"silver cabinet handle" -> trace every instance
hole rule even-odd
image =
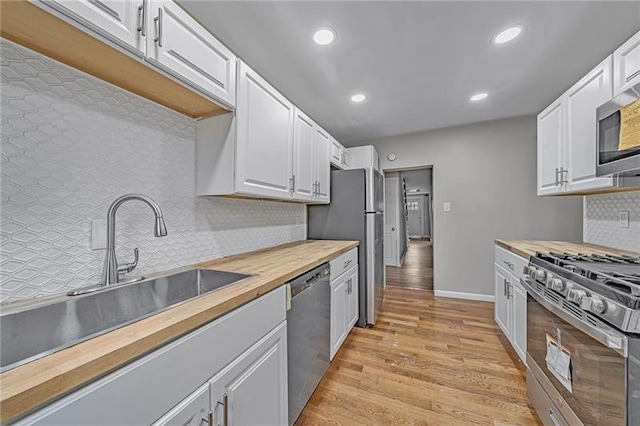
[[[223,396],[222,400],[217,402],[218,405],[222,405],[223,409],[223,423],[222,421],[223,426],[228,426],[228,395],[226,392]],[[214,422],[212,422],[208,424],[210,425],[208,426],[212,426]],[[211,420],[213,420],[212,416],[211,418],[210,416]]]
[[[290,179],[289,178],[290,184],[290,190],[291,192],[295,192],[295,175],[292,175]]]
[[[139,19],[141,19],[140,25],[136,28],[139,33],[140,31],[142,36],[146,36],[146,6],[147,0],[143,0],[142,4],[138,7],[138,8]]]
[[[511,262],[504,260],[503,259],[503,263],[505,263],[510,269],[514,270],[514,266],[516,266]]]
[[[561,184],[568,184],[568,169],[564,169],[564,167],[562,167],[561,172]]]
[[[213,416],[214,414],[215,413],[211,410],[210,410],[207,415],[207,419],[203,418],[201,420],[206,423],[210,426],[213,426],[214,422]]]
[[[157,28],[157,35],[154,39],[154,42],[157,42],[159,47],[162,47],[162,8],[158,8],[158,16],[154,18],[154,23],[156,22],[158,23]]]
[[[506,279],[504,279],[503,284],[503,295],[508,297],[508,280]]]
[[[344,264],[344,268],[348,267],[348,266],[352,263],[353,259],[349,259],[345,261]]]

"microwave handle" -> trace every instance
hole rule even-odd
[[[521,277],[520,282],[527,291],[527,293],[545,308],[556,315],[560,318],[576,328],[582,331],[607,347],[614,350],[626,358],[628,357],[628,337],[614,332],[610,333],[580,320],[548,301],[535,291],[530,283],[530,278],[525,279]]]

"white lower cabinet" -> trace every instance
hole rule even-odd
[[[511,324],[512,304],[508,295],[511,277],[509,273],[505,271],[502,267],[495,265],[495,272],[494,276],[495,284],[495,321],[508,338],[511,334]]]
[[[214,420],[213,424],[222,426],[231,425],[284,425],[288,424],[287,363],[287,340],[286,323],[284,322],[277,328],[210,380],[211,407]]]
[[[358,310],[359,306],[358,281],[357,248],[331,261],[331,328],[330,333],[331,347],[330,358],[333,358],[358,320],[359,315]]]
[[[287,423],[288,408],[287,404],[286,295],[284,287],[280,287],[208,324],[84,387],[16,422],[20,425],[159,425],[176,425],[205,426],[210,410],[217,424],[223,424],[224,412],[218,401],[227,401],[226,411],[230,424],[254,424],[283,425]]]
[[[209,384],[204,384],[191,395],[159,419],[153,426],[200,426],[204,423],[208,422],[210,409],[210,397]]]
[[[520,282],[519,278],[523,276],[522,266],[528,263],[524,258],[496,246],[496,255],[494,268],[495,294],[495,320],[519,356],[522,362],[526,364],[527,307],[527,292]]]

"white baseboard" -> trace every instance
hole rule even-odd
[[[460,292],[449,291],[439,290],[434,291],[435,296],[461,299],[481,301],[494,302],[495,298],[493,295],[479,294]]]

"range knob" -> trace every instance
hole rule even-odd
[[[603,313],[607,310],[607,305],[605,301],[599,298],[595,297],[583,297],[580,303],[580,307],[585,310],[599,314]]]
[[[532,278],[535,278],[535,274],[537,270],[537,268],[533,266],[525,266],[524,271],[525,274]]]
[[[547,276],[547,272],[541,269],[538,269],[535,273],[535,279],[541,282],[545,282],[545,280]]]
[[[561,279],[557,278],[552,278],[547,280],[547,287],[548,287],[555,291],[559,292],[563,292],[566,288],[565,284]]]
[[[577,289],[572,289],[568,291],[567,295],[567,299],[575,303],[580,304],[583,298],[587,297],[587,293],[583,290]]]

